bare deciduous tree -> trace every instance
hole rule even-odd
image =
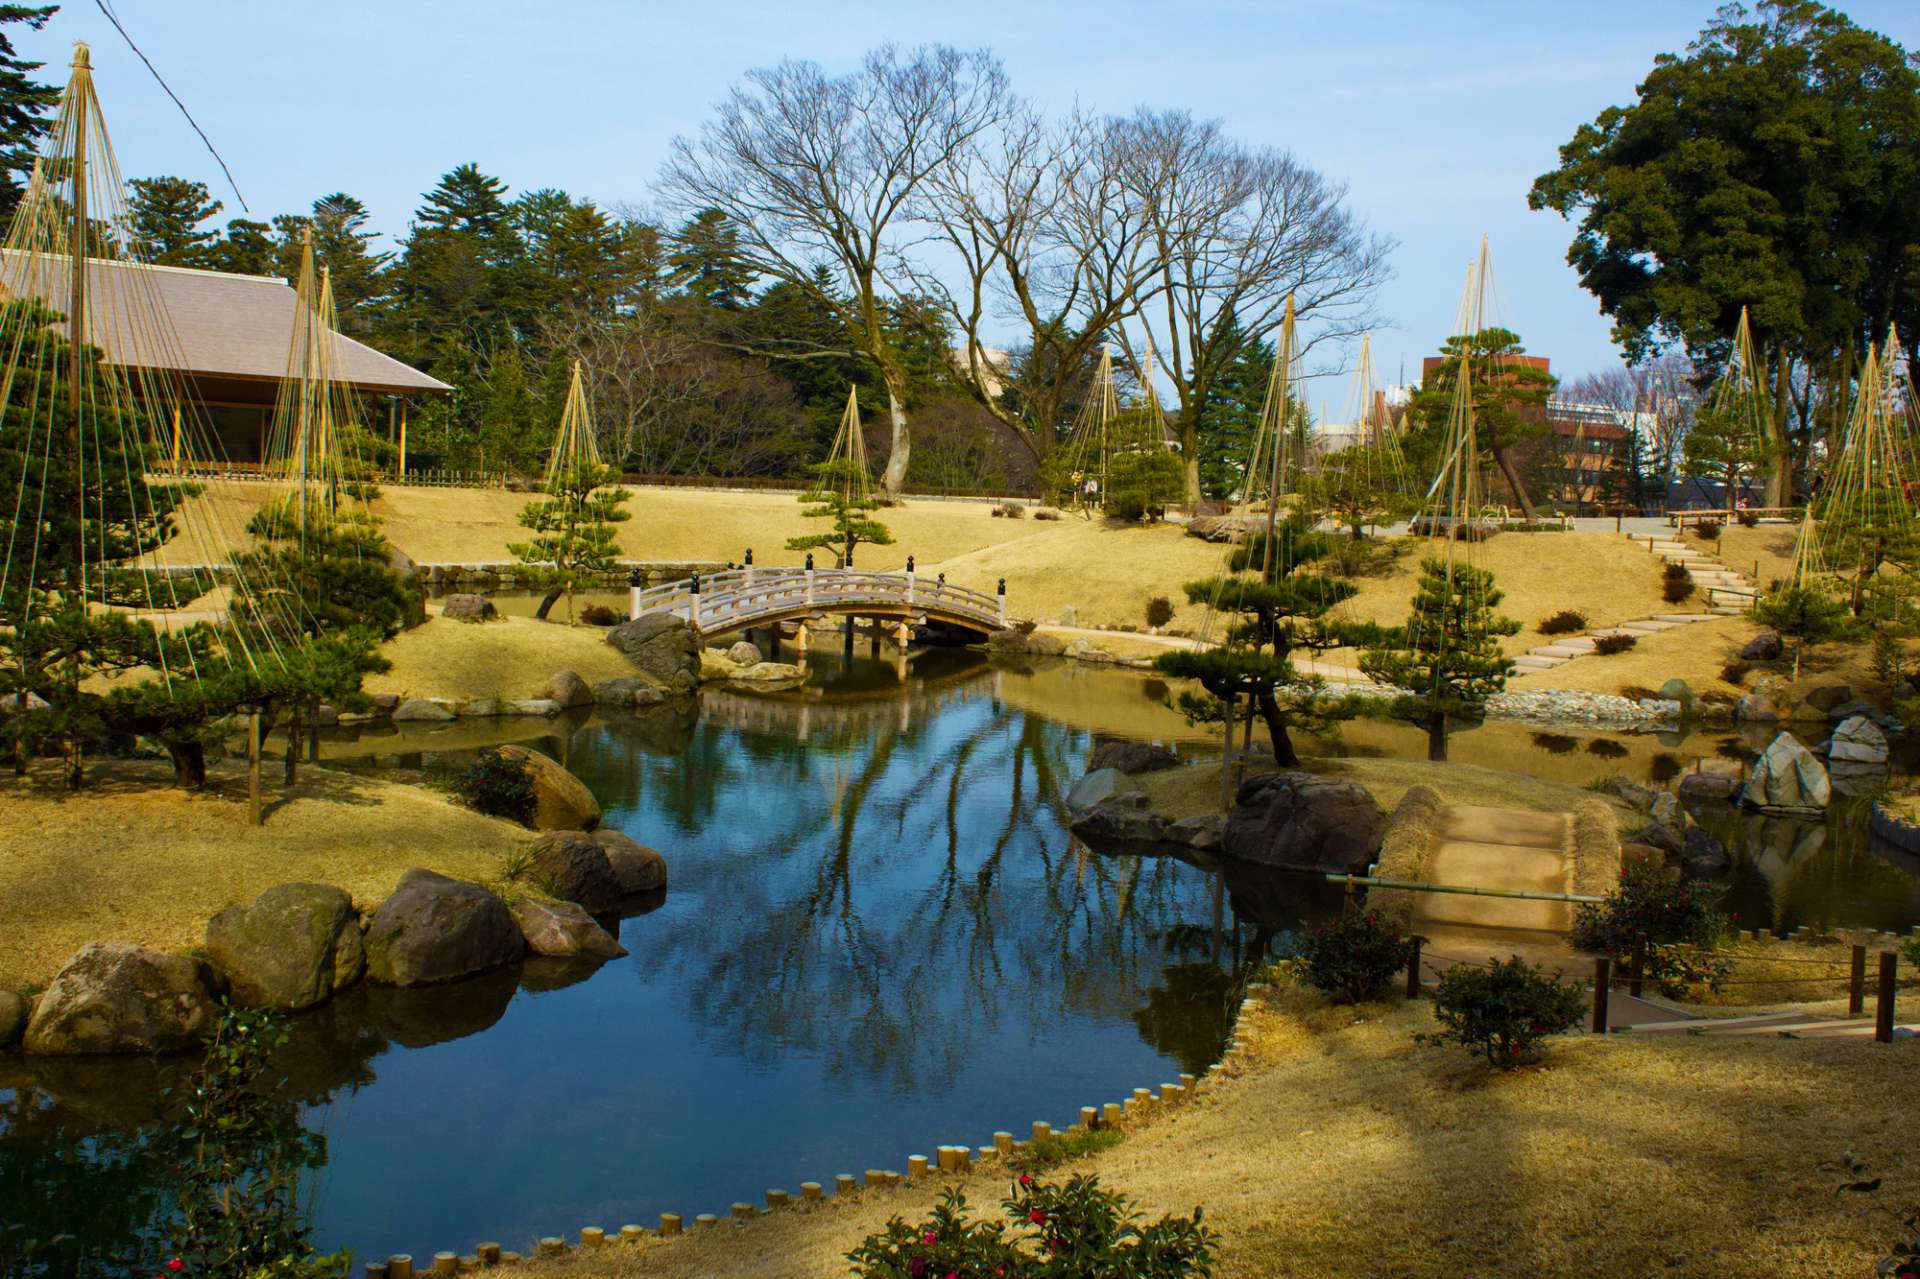
[[[719,208],[737,227],[740,258],[762,276],[802,289],[839,315],[851,350],[761,348],[755,353],[791,359],[862,356],[875,364],[888,393],[892,440],[883,485],[896,494],[904,481],[910,452],[906,376],[886,324],[887,302],[902,291],[890,272],[913,229],[908,207],[926,183],[979,135],[1001,121],[1010,107],[1005,72],[992,54],[933,45],[903,52],[890,44],[872,52],[849,74],[831,77],[815,63],[787,62],[750,72],[720,105],[697,139],[677,138],[662,176],[663,195],[684,213]]]
[[[1120,124],[1116,138],[1133,201],[1144,215],[1155,272],[1151,283],[1135,290],[1124,331],[1127,359],[1141,373],[1149,341],[1176,393],[1189,502],[1199,501],[1199,445],[1214,384],[1247,344],[1277,327],[1290,295],[1302,330],[1301,350],[1359,335],[1375,324],[1374,294],[1389,272],[1390,238],[1370,233],[1344,203],[1345,189],[1277,149],[1250,149],[1228,139],[1216,123],[1195,121],[1186,111],[1141,112]]]
[[[1638,424],[1649,450],[1654,473],[1664,485],[1672,480],[1699,397],[1694,367],[1682,352],[1669,352],[1637,365],[1621,365],[1575,379],[1559,390],[1558,399],[1577,403],[1602,405],[1621,417],[1623,424]]]

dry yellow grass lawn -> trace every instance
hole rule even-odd
[[[991,593],[1002,576],[1008,580],[1010,613],[1047,621],[1062,621],[1069,606],[1075,610],[1076,624],[1085,627],[1143,626],[1146,601],[1163,595],[1176,607],[1171,628],[1187,632],[1200,628],[1203,612],[1187,603],[1182,585],[1224,572],[1228,548],[1186,536],[1178,526],[1108,524],[1071,518],[1055,522],[1013,521],[1015,528],[1025,527],[1029,535],[934,562],[921,561],[922,572],[944,571],[952,582]]]
[[[1761,524],[1749,529],[1735,523],[1726,526],[1718,540],[1703,539],[1689,529],[1686,535],[1686,544],[1719,558],[1729,569],[1746,574],[1763,590],[1776,580],[1783,580],[1790,575],[1798,526],[1790,524]]]
[[[1809,1279],[1868,1273],[1890,1231],[1817,1167],[1848,1149],[1871,1162],[1903,1203],[1920,1180],[1907,1107],[1916,1048],[1851,1041],[1629,1036],[1557,1040],[1543,1067],[1493,1075],[1461,1050],[1415,1045],[1412,1034],[1435,1026],[1427,1003],[1338,1008],[1280,989],[1241,1020],[1249,1058],[1207,1079],[1190,1102],[1147,1119],[1118,1143],[1051,1174],[1092,1173],[1154,1214],[1206,1208],[1205,1223],[1220,1234],[1220,1279],[1396,1277],[1685,1275],[1692,1279]],[[919,1220],[945,1185],[960,1184],[976,1211],[997,1215],[1005,1174],[991,1166],[966,1177],[857,1195],[669,1240],[615,1246],[530,1265],[536,1279],[615,1279],[698,1275],[706,1279],[839,1279],[849,1272],[842,1254],[894,1215]]]
[[[1559,813],[1568,812],[1585,800],[1604,797],[1620,816],[1632,812],[1619,802],[1574,785],[1513,772],[1457,762],[1435,764],[1422,760],[1371,758],[1310,758],[1302,762],[1309,771],[1349,779],[1364,787],[1385,810],[1393,811],[1409,788],[1417,784],[1431,785],[1446,802]],[[1154,810],[1174,818],[1218,811],[1219,775],[1215,767],[1196,767],[1137,775],[1134,779],[1152,798]]]
[[[96,760],[89,763],[87,788],[72,796],[59,789],[51,763],[36,767],[26,779],[0,777],[0,901],[5,903],[6,928],[0,930],[0,987],[14,988],[47,981],[81,945],[91,941],[124,941],[176,952],[202,943],[205,919],[229,905],[248,901],[269,887],[292,881],[338,885],[363,905],[385,898],[405,869],[421,866],[464,878],[487,879],[500,875],[503,855],[529,838],[520,826],[466,810],[420,788],[303,765],[296,789],[284,795],[275,769],[267,770],[267,821],[258,829],[246,825],[245,776],[238,764],[215,765],[207,788],[193,794],[169,787],[171,769],[161,762]]]
[[[480,623],[448,621],[431,609],[429,621],[390,640],[380,651],[393,664],[389,671],[365,680],[367,692],[392,692],[407,697],[486,697],[525,698],[541,696],[549,677],[560,670],[573,670],[589,683],[638,674],[632,664],[606,641],[606,628],[508,616]]]
[[[1745,689],[1721,679],[1721,668],[1737,658],[1740,648],[1761,629],[1744,616],[1728,616],[1709,622],[1699,622],[1639,637],[1633,648],[1620,654],[1582,656],[1547,671],[1515,674],[1508,686],[1517,690],[1553,688],[1615,693],[1631,687],[1656,689],[1673,677],[1685,680],[1697,696],[1713,692],[1738,697]],[[1530,646],[1549,644],[1552,639],[1535,635]]]
[[[1618,533],[1500,534],[1473,548],[1474,563],[1493,572],[1496,585],[1505,595],[1498,612],[1523,622],[1523,631],[1502,641],[1507,653],[1516,654],[1550,641],[1532,629],[1534,622],[1565,609],[1580,609],[1593,627],[1602,627],[1675,610],[1660,597],[1660,561]],[[1387,624],[1404,623],[1422,558],[1444,554],[1443,542],[1419,540],[1390,575],[1360,579],[1360,593],[1341,607],[1340,615]]]

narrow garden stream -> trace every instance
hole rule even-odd
[[[1077,1110],[1203,1067],[1217,1057],[1240,996],[1240,974],[1278,933],[1338,909],[1339,894],[1305,876],[1220,877],[1171,857],[1099,857],[1068,839],[1063,800],[1098,733],[1175,742],[1204,762],[1210,739],[1164,707],[1164,689],[1135,673],[1057,664],[996,669],[974,654],[930,651],[911,662],[816,663],[811,687],[776,696],[706,690],[699,705],[549,721],[460,722],[428,731],[342,732],[321,744],[326,761],[443,773],[489,742],[517,737],[561,757],[600,797],[609,824],[666,853],[672,884],[662,900],[619,924],[628,956],[594,969],[543,961],[442,989],[360,988],[298,1021],[286,1057],[310,1127],[326,1137],[327,1159],[306,1187],[319,1245],[368,1256],[470,1249],[483,1238],[517,1248],[540,1236],[711,1211],[842,1172],[904,1168],[907,1154],[1075,1118]],[[74,1237],[16,1273],[104,1273],[168,1212],[170,1170],[157,1134],[174,1118],[163,1096],[191,1061],[67,1061],[0,1056],[0,1219]],[[1920,918],[1920,871],[1906,855],[1871,847],[1861,820],[1789,823],[1727,816],[1716,825],[1734,853],[1728,908],[1778,928],[1823,921],[1905,929]],[[1580,783],[1618,772],[1645,783],[1752,747],[1732,733],[1615,735],[1494,723],[1458,736],[1455,758]],[[1415,731],[1367,722],[1316,749],[1417,758],[1425,740]]]

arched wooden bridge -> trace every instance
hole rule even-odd
[[[832,615],[867,618],[894,623],[903,641],[913,627],[940,624],[985,635],[1007,628],[1004,579],[997,594],[989,594],[908,572],[886,573],[853,569],[757,568],[750,566],[644,588],[631,584],[630,617],[666,612],[685,620],[703,637],[792,624],[803,652],[807,643],[807,623]]]

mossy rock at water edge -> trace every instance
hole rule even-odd
[[[293,1011],[315,1005],[357,980],[363,968],[364,952],[358,918],[348,894],[333,886],[293,883],[265,890],[251,905],[230,907],[213,917],[206,926],[207,955],[229,980],[235,1001],[251,1006]]]
[[[515,962],[526,950],[521,932],[505,902],[480,885],[456,880],[422,868],[407,871],[392,895],[376,910],[365,937],[367,972],[374,981],[403,986],[449,981]]]

